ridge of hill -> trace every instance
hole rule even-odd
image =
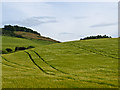
[[[49,41],[53,42],[60,43],[60,41],[55,40],[48,37],[41,36],[41,34],[36,31],[33,30],[28,28],[19,26],[17,25],[13,26],[9,25],[5,25],[4,28],[0,29],[2,30],[2,35],[5,36],[9,36],[21,38],[32,39],[42,40]]]

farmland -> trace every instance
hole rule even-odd
[[[13,49],[13,51],[16,46],[24,46],[26,47],[32,45],[30,46],[35,46],[35,48],[30,49],[7,54],[2,54],[2,87],[5,88],[118,88],[118,39],[116,38],[99,39],[81,40],[68,42],[60,43],[54,43],[49,41],[45,41],[31,40],[13,37],[5,36],[3,36],[2,46],[4,51],[7,48],[11,48]]]

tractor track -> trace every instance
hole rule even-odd
[[[93,51],[88,49],[82,48],[82,47],[71,44],[71,45],[82,49],[96,54],[108,57],[116,59],[120,59],[118,58],[104,54],[105,53],[99,53],[103,51],[99,51],[96,49],[92,49],[94,50],[96,51]],[[94,52],[97,51],[99,52]],[[87,46],[86,45],[86,47],[87,47]]]
[[[118,87],[116,85],[102,82],[97,82],[89,80],[79,80],[85,82],[94,83],[102,85],[112,86],[113,87]],[[55,75],[53,74],[47,73],[47,72],[43,70],[40,66],[36,64],[31,55],[26,51],[23,52],[27,53],[32,62],[40,69],[43,73],[51,75]],[[40,59],[50,66],[51,67],[56,70],[60,72],[62,72],[51,65],[42,58],[41,57],[38,53],[34,51],[32,50],[35,54],[36,53],[36,55],[38,55]],[[74,80],[78,80],[78,79],[71,77],[62,77],[62,78]],[[3,64],[10,67],[14,68],[18,69],[17,68],[11,65],[10,65],[3,63],[1,64]],[[69,75],[73,75],[75,74],[63,73]],[[57,76],[60,77],[62,76]]]
[[[74,76],[77,76],[78,75],[70,74],[70,73],[66,73],[56,68],[54,66],[50,65],[48,62],[45,61],[36,51],[33,50],[30,50],[33,51],[41,60],[54,69],[55,69],[55,70],[60,72],[64,74],[67,74],[67,75],[74,75]],[[100,84],[100,85],[107,85],[107,86],[117,87],[116,85],[113,84],[105,83],[104,82],[95,82],[95,81],[91,81],[91,80],[80,80],[80,81],[89,82],[89,83],[96,83],[96,84]],[[54,75],[54,74],[47,73],[46,71],[43,70],[34,60],[30,54],[30,53],[27,52],[27,51],[24,51],[25,53],[28,54],[29,57],[33,63],[35,64],[35,66],[37,66],[44,73],[49,75]],[[71,79],[71,80],[78,80],[79,79],[73,78],[73,77],[62,77],[62,78]],[[87,49],[83,49],[94,53],[97,53],[90,50],[87,50]],[[7,66],[10,66],[10,67],[17,68],[10,65],[7,65]],[[73,46],[77,47],[74,44]],[[61,77],[61,76],[58,76],[58,77]],[[81,48],[80,46],[79,48]],[[78,46],[77,46],[78,47]],[[6,64],[5,65],[6,65]]]
[[[15,67],[11,65],[10,65],[0,62],[2,64],[13,68],[17,68]]]
[[[17,68],[14,66],[7,64],[0,62],[1,64],[6,66],[11,67],[15,69],[17,69],[19,68]],[[21,70],[23,72],[27,72],[22,69],[18,69]]]
[[[1,56],[4,60],[8,62],[21,67],[21,66],[26,68],[26,67],[30,69],[36,69],[34,68],[30,68],[32,67],[22,65],[14,62],[12,62],[8,60],[2,56]],[[22,69],[23,69],[23,68],[22,67]],[[28,69],[27,68],[27,70],[28,70]]]
[[[29,57],[34,64],[36,66],[44,73],[50,75],[55,75],[53,74],[48,73],[39,66],[34,60],[30,54],[26,51],[23,51],[28,54]]]
[[[80,80],[81,81],[87,82],[94,83],[102,85],[102,84],[105,85],[116,87],[118,87],[116,85],[112,84],[110,84],[102,82],[98,82],[87,80],[88,81],[84,80]],[[73,78],[69,77],[61,77],[63,78],[73,80],[78,80],[78,79]],[[16,67],[3,63],[1,64],[14,68],[18,69]],[[62,76],[57,76],[60,77]],[[1,62],[0,61],[0,63],[1,63]]]
[[[117,87],[116,85],[112,84],[110,84],[102,82],[98,82],[87,80],[88,81],[84,80],[80,80],[81,81],[92,83],[94,83],[102,85],[106,85],[110,86]],[[69,77],[61,77],[63,78],[73,80],[78,80],[78,79],[73,78]],[[6,64],[2,63],[2,64],[13,68],[17,68],[16,67]],[[60,77],[62,76],[57,76]]]
[[[62,73],[65,74],[70,74],[65,72],[64,72],[58,69],[51,65],[42,58],[36,51],[32,50],[30,51],[32,51],[45,63],[57,71]]]
[[[27,68],[26,70],[21,68],[19,68],[16,67],[11,65],[0,62],[1,64],[6,66],[9,67],[16,69],[17,69],[18,72],[18,69],[21,71],[19,72],[26,72]]]
[[[78,75],[67,73],[66,73],[58,69],[57,69],[44,60],[36,51],[32,50],[30,51],[32,51],[44,62],[51,67],[56,70],[60,72],[68,75],[72,75],[76,76]],[[80,80],[81,81],[93,83],[96,83],[102,85],[102,84],[110,86],[117,87],[116,85],[112,84],[110,84],[102,82],[98,82],[87,80]],[[65,78],[73,80],[77,80],[79,79],[71,78],[73,77],[67,78],[69,77],[63,77]]]
[[[98,82],[89,80],[85,81],[87,80],[79,80],[82,81],[92,83],[96,83],[97,84],[110,86],[115,87],[119,87],[116,85],[103,82]]]

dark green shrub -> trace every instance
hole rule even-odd
[[[3,51],[0,53],[4,54],[8,54],[9,53],[5,50],[1,50]]]
[[[12,49],[8,48],[6,48],[7,53],[8,52],[12,52]]]
[[[21,50],[24,50],[28,48],[25,47],[17,47],[16,46],[15,51]]]
[[[34,48],[36,47],[33,46],[28,46],[27,49]]]

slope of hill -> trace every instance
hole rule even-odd
[[[16,26],[18,25],[13,26],[9,25],[5,25],[4,28],[0,28],[0,34],[1,32],[3,37],[2,38],[3,43],[2,46],[3,47],[2,50],[2,54],[10,53],[10,52],[14,52],[16,47],[25,47],[25,48],[30,46],[35,47],[37,46],[35,45],[39,45],[39,47],[42,43],[43,45],[55,43],[59,43],[61,42],[52,39],[48,37],[41,36],[41,34],[36,31],[34,31],[31,29],[24,27]],[[11,51],[9,52],[7,50],[7,49]],[[1,49],[0,52],[1,54]]]
[[[41,36],[37,34],[27,32],[15,31],[15,33],[14,31],[15,35],[21,36],[23,38],[31,39],[42,40],[54,42],[60,43],[60,42],[52,39],[48,37]]]
[[[2,79],[3,83],[2,84],[3,88],[118,88],[118,39],[116,38],[109,38],[107,39],[100,39],[76,41],[62,43],[58,43],[47,45],[39,46],[38,44],[36,48],[35,48],[23,51],[15,52],[16,53],[4,54],[2,55],[3,63],[2,61],[3,67],[2,66],[3,72]],[[14,46],[14,44],[10,44],[9,45]],[[11,40],[12,42],[12,37]]]
[[[36,31],[34,31],[31,29],[24,27],[16,26],[18,25],[13,26],[9,25],[5,25],[3,29],[2,27],[2,35],[5,36],[9,36],[22,38],[31,39],[43,40],[48,41],[60,43],[60,42],[52,39],[48,37],[41,36],[41,34]]]

